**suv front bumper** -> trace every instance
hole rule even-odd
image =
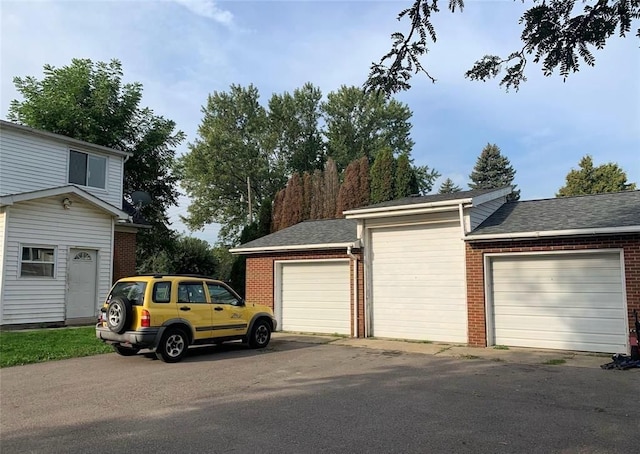
[[[142,348],[155,348],[160,337],[162,328],[147,328],[137,331],[127,331],[121,334],[116,333],[98,323],[96,326],[96,337],[110,344],[129,344],[135,347]]]

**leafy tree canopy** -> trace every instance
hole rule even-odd
[[[636,183],[628,183],[626,174],[616,163],[606,163],[594,168],[592,156],[587,155],[581,159],[578,170],[573,169],[567,174],[565,185],[561,187],[556,195],[558,197],[562,197],[593,194],[624,191],[636,189]]]
[[[514,177],[516,172],[511,165],[509,160],[501,154],[500,148],[494,144],[487,144],[481,153],[470,176],[472,182],[468,185],[472,189],[489,189],[500,188],[509,185],[513,186],[513,191],[507,198],[508,201],[514,201],[519,200],[520,194],[520,190],[516,190],[517,185],[513,184]]]
[[[579,71],[581,62],[593,67],[595,63],[593,48],[601,50],[612,36],[626,37],[632,30],[632,26],[640,17],[640,0],[534,0],[534,5],[524,12],[519,22],[522,26],[522,47],[505,56],[487,55],[479,59],[465,75],[469,79],[485,81],[503,74],[499,84],[507,89],[518,89],[521,83],[526,81],[525,69],[529,58],[535,63],[541,63],[544,76],[551,76],[557,69],[565,80],[572,73]],[[365,88],[370,91],[379,91],[388,95],[410,89],[410,80],[414,74],[423,73],[434,83],[436,78],[422,65],[421,59],[428,51],[429,44],[436,42],[437,36],[433,21],[433,16],[441,10],[438,0],[414,0],[410,6],[399,13],[398,21],[407,20],[409,24],[409,33],[396,32],[390,35],[393,43],[390,51],[377,63],[373,62]],[[464,7],[464,0],[449,0],[448,8],[451,12],[462,11]],[[640,27],[635,34],[640,38]]]
[[[10,105],[8,115],[9,120],[38,129],[44,130],[134,154],[125,164],[124,193],[128,195],[135,191],[147,191],[152,197],[152,203],[142,209],[142,214],[154,227],[149,231],[141,231],[138,237],[138,244],[142,251],[152,254],[171,243],[173,233],[168,227],[167,208],[177,203],[177,178],[172,171],[175,153],[174,147],[184,140],[184,133],[176,131],[174,122],[154,114],[152,110],[140,106],[142,95],[142,85],[138,83],[122,83],[122,64],[117,60],[95,63],[88,59],[73,59],[70,65],[57,68],[50,65],[44,65],[44,78],[40,80],[31,76],[14,78],[14,83],[23,100],[13,100]]]
[[[174,242],[170,249],[160,251],[147,257],[138,269],[138,272],[145,273],[188,274],[198,274],[216,277],[218,263],[218,259],[215,252],[206,241],[197,238],[185,236],[180,236]]]

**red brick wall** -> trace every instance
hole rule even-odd
[[[124,232],[120,232],[116,231],[114,238],[113,267],[113,271],[112,276],[113,282],[123,277],[131,276],[136,274],[136,233]]]
[[[344,250],[336,251],[320,251],[292,252],[264,255],[248,255],[246,263],[246,297],[247,301],[265,305],[274,308],[275,295],[274,290],[274,262],[282,260],[296,260],[349,258]],[[362,337],[364,333],[364,269],[360,250],[352,252],[359,258],[358,263],[358,333],[353,333],[353,320],[351,320],[352,336]],[[351,314],[353,314],[353,306],[354,302],[353,287],[354,270],[353,259],[350,263],[351,289]]]
[[[640,234],[616,235],[602,237],[592,237],[557,239],[545,239],[510,241],[483,243],[467,243],[466,250],[468,319],[469,344],[475,346],[486,346],[485,290],[484,275],[484,253],[501,253],[551,251],[565,251],[591,249],[605,249],[609,248],[624,249],[624,258],[629,328],[633,327],[632,315],[634,309],[640,310]]]

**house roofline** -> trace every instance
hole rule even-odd
[[[38,136],[64,143],[68,145],[80,147],[94,151],[116,155],[123,157],[129,157],[133,156],[133,153],[119,150],[76,139],[59,134],[54,133],[33,128],[4,120],[0,120],[0,128],[2,129],[6,128],[13,129],[26,134]]]
[[[472,197],[468,197],[441,201],[400,205],[371,208],[360,208],[342,212],[346,219],[363,219],[377,217],[395,216],[399,214],[419,214],[436,211],[435,208],[443,208],[458,209],[459,205],[476,206],[494,199],[505,196],[512,192],[512,188],[509,186]]]
[[[360,248],[360,240],[356,240],[352,242],[338,243],[306,244],[302,245],[267,246],[263,247],[237,248],[232,248],[228,251],[234,254],[241,254],[245,255],[252,254],[256,254],[274,252],[290,252],[299,251],[316,250],[345,249],[349,247],[354,248]]]
[[[0,196],[0,206],[10,206],[16,203],[50,197],[69,194],[73,194],[85,200],[96,207],[111,214],[112,216],[117,217],[122,220],[128,220],[130,216],[126,212],[83,190],[74,185],[68,185],[59,187]]]
[[[640,233],[640,224],[633,226],[616,227],[598,228],[572,229],[549,231],[537,231],[491,234],[470,234],[463,238],[468,242],[486,242],[493,241],[527,239],[562,237],[578,236],[599,235],[624,234],[631,233]]]

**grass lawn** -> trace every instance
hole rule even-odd
[[[0,367],[7,367],[47,361],[94,355],[114,351],[111,347],[103,343],[95,337],[95,327],[62,328],[57,328],[22,331],[0,331]]]

